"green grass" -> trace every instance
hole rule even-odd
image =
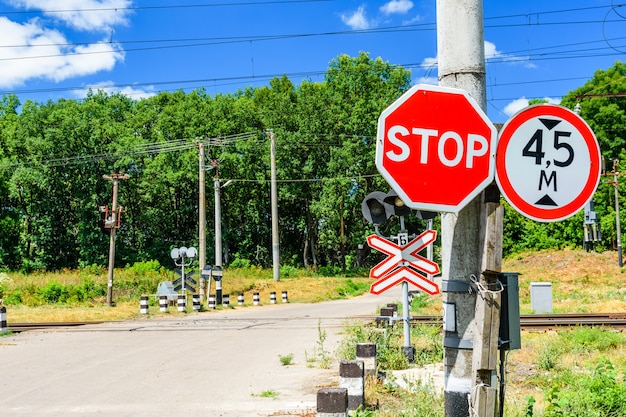
[[[290,354],[284,355],[278,355],[279,357],[280,362],[282,366],[286,366],[294,364],[293,363],[293,358],[294,356],[291,352]]]
[[[251,394],[252,396],[257,397],[264,398],[277,399],[280,395],[280,393],[274,390],[266,390],[256,394]]]

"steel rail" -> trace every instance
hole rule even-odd
[[[537,314],[521,315],[520,320],[521,329],[528,330],[551,329],[559,327],[590,326],[604,326],[616,329],[626,329],[626,313],[569,313],[565,314]],[[90,322],[62,322],[18,323],[8,323],[8,330],[14,333],[32,330],[59,330],[66,327],[74,328],[86,325],[107,323],[104,321],[92,321]],[[442,326],[443,322],[442,316],[435,315],[423,316],[411,316],[411,324],[436,325]],[[387,316],[381,316],[368,315],[350,318],[371,321],[384,322],[389,320],[391,322],[401,320],[401,317],[391,318]],[[286,318],[276,318],[276,320],[287,320]],[[288,320],[297,320],[297,318],[289,318]]]

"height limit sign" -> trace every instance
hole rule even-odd
[[[505,124],[500,134],[496,152],[496,180],[500,189],[507,200],[515,209],[525,216],[538,221],[547,222],[562,220],[571,216],[580,210],[592,197],[598,185],[601,173],[601,160],[599,146],[594,134],[585,121],[569,109],[555,105],[543,104],[526,108],[515,115]]]

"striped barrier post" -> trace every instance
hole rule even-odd
[[[364,364],[364,372],[366,376],[377,376],[376,349],[376,343],[357,343],[356,348],[356,360],[362,360]]]
[[[3,334],[7,334],[8,332],[6,307],[4,306],[0,306],[0,333]]]
[[[216,307],[216,295],[214,294],[209,294],[208,301],[208,308],[211,309],[215,309]]]
[[[244,293],[239,293],[238,296],[238,305],[243,306],[244,304]]]
[[[260,294],[258,292],[254,292],[256,293],[253,293],[253,305],[257,306],[260,305]]]
[[[168,300],[167,295],[160,295],[159,300],[159,302],[160,312],[165,313],[169,312],[168,311]]]
[[[317,410],[316,417],[347,417],[348,403],[348,393],[346,388],[323,388],[318,390],[317,395]]]
[[[286,291],[282,291],[282,302],[284,303],[288,303],[288,292]]]
[[[193,310],[197,312],[201,310],[201,305],[200,298],[199,294],[193,294],[192,299]]]
[[[229,294],[223,294],[222,301],[222,305],[225,307],[229,307],[230,303],[230,301]]]
[[[276,304],[276,292],[272,291],[274,292],[270,292],[270,303],[272,304]]]
[[[184,294],[180,294],[179,293],[177,303],[179,313],[180,312],[185,312],[186,308],[186,297]]]
[[[148,296],[144,295],[143,294],[140,298],[140,314],[148,314],[149,310],[148,302],[149,298]]]
[[[349,413],[364,405],[364,363],[360,360],[345,360],[340,362],[340,379],[339,386],[347,389],[348,401],[348,411]]]

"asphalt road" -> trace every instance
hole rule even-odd
[[[317,389],[338,384],[338,366],[335,360],[329,369],[322,369],[313,360],[319,351],[320,331],[326,334],[324,348],[333,354],[341,339],[341,331],[349,317],[376,313],[377,306],[400,300],[400,285],[379,296],[367,295],[351,299],[311,304],[277,304],[189,314],[176,313],[166,318],[151,318],[49,331],[30,331],[0,339],[0,416],[116,416],[178,416],[214,416],[235,417],[258,416],[315,416]],[[282,366],[279,356],[293,354],[293,365]]]

